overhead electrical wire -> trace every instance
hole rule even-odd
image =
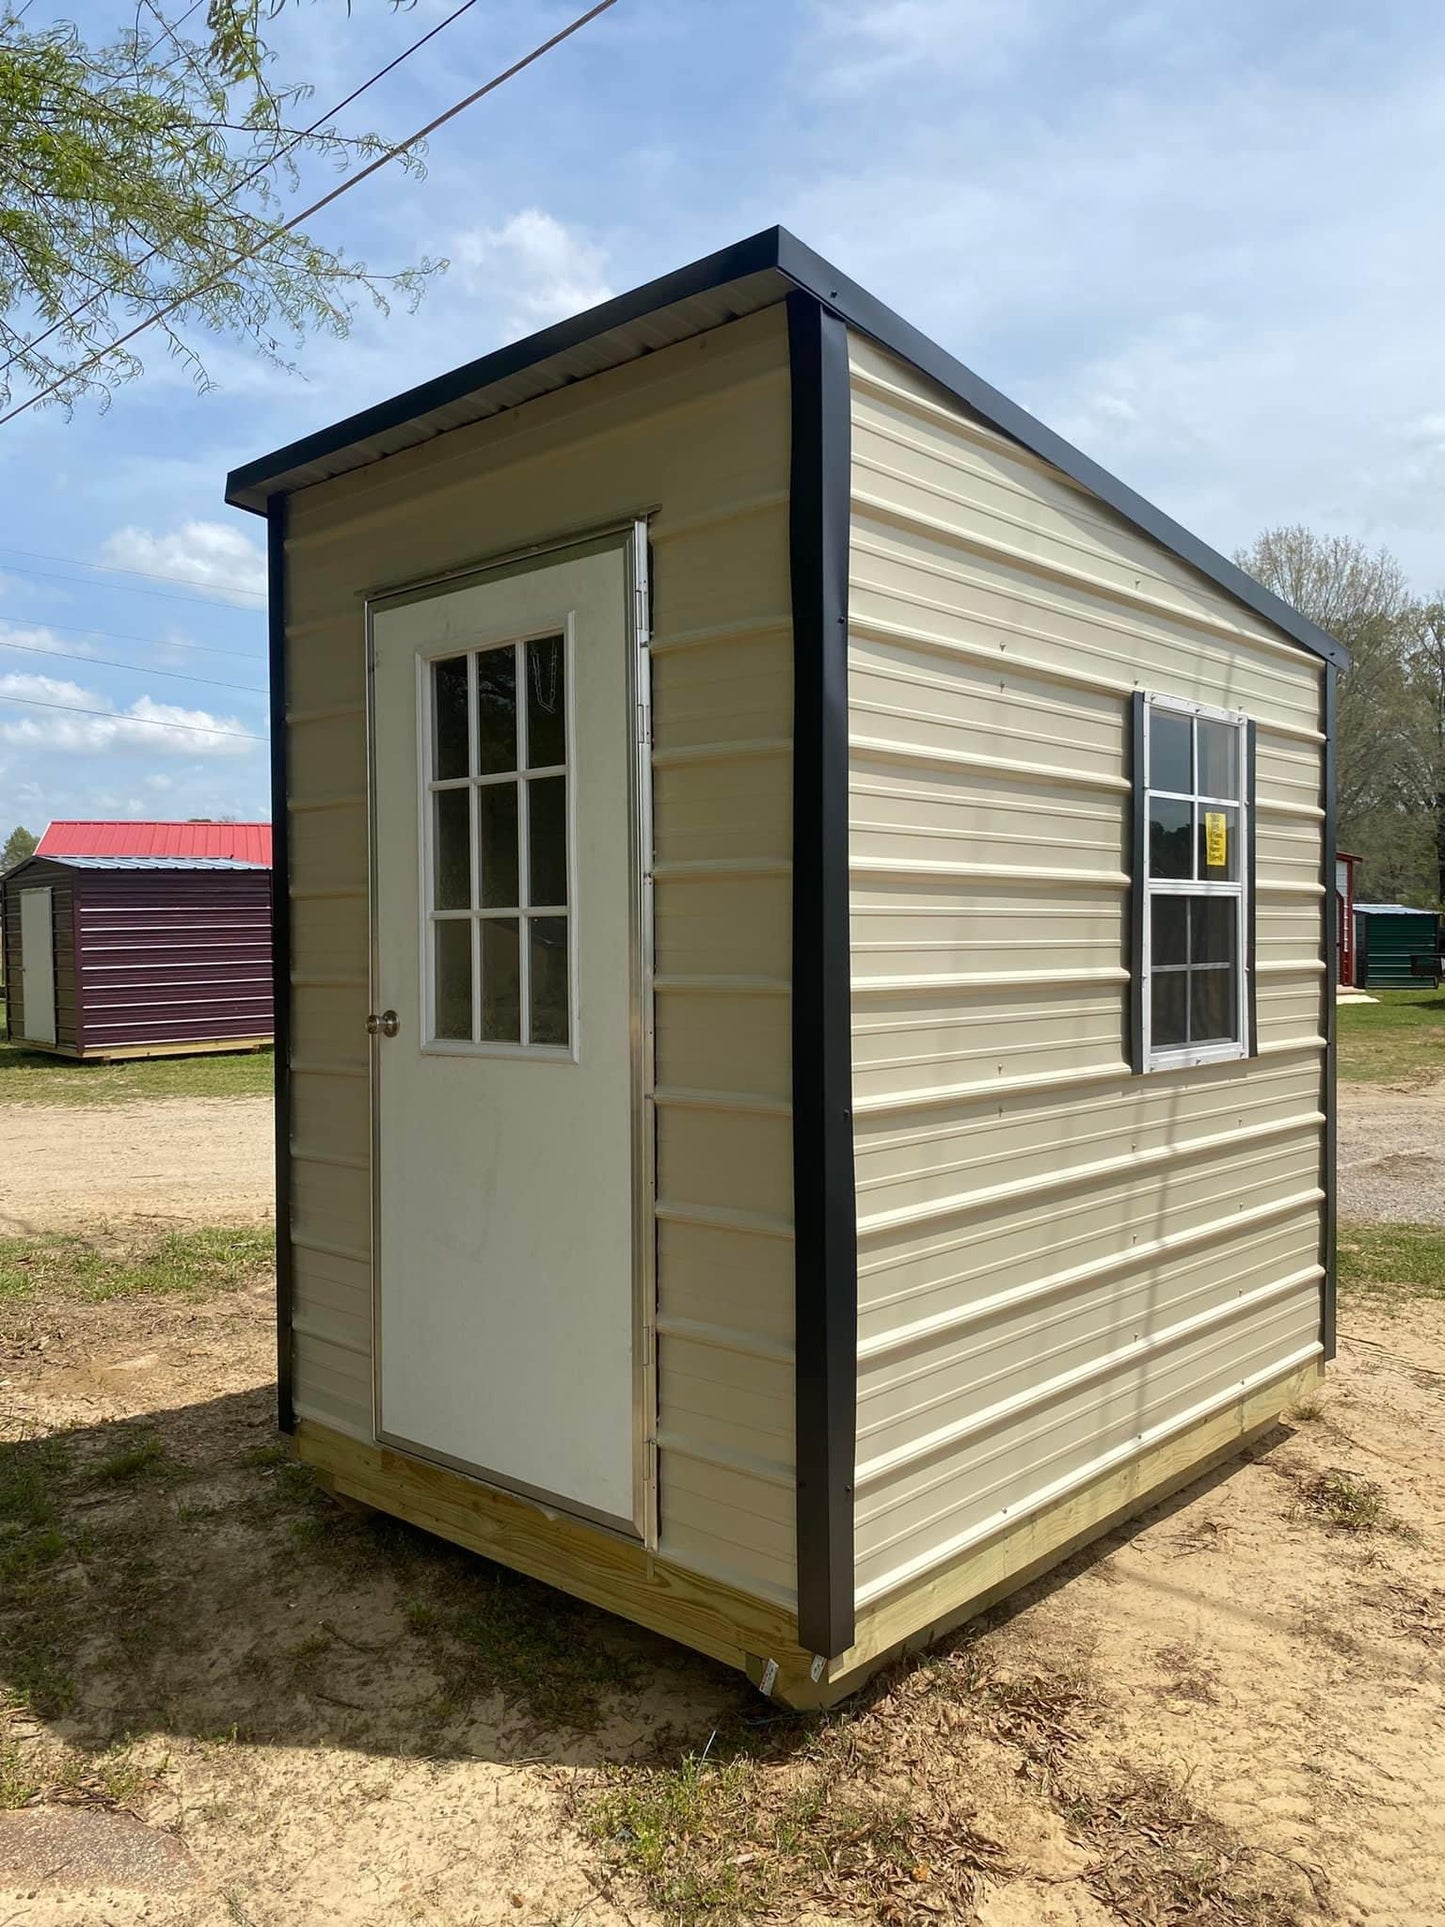
[[[228,597],[242,594],[249,595],[257,592],[236,590],[218,590],[214,596],[177,594],[173,592],[146,588],[120,582],[107,584],[86,583],[84,579],[22,565],[11,565],[0,559],[0,575],[10,573],[69,584],[73,587],[106,588],[116,592],[146,595],[153,598],[176,602],[199,603],[212,608],[224,605]],[[231,606],[251,615],[262,614],[264,604],[241,604],[232,602]]]
[[[50,659],[128,671],[143,676],[158,676],[216,688],[262,696],[269,692],[260,686],[240,685],[176,671],[119,662],[111,659],[45,649],[38,645],[13,642],[0,635],[0,649],[36,654]]]
[[[358,171],[230,261],[214,275],[174,296],[171,300],[0,417],[1,427],[61,390],[144,331],[212,289],[236,269],[265,251],[277,234],[294,230],[532,64],[615,5],[618,0],[602,0],[403,140],[391,146]]]
[[[226,196],[212,196],[209,204],[215,208],[242,191],[361,96],[474,6],[478,0],[462,0],[462,4],[341,100],[296,133],[239,180]],[[114,282],[89,295],[14,352],[3,365],[6,370],[103,299],[122,290],[124,282]],[[164,251],[165,243],[158,243],[136,261],[128,264],[133,274]],[[204,0],[198,0],[174,25],[178,29]],[[174,28],[166,27],[174,42]]]
[[[142,571],[44,552],[35,552],[0,544],[0,555],[19,555],[34,560],[49,561],[106,573],[130,575],[146,580],[198,586],[195,577],[170,572]],[[265,600],[265,590],[237,587],[217,587],[217,595],[247,595]],[[6,565],[0,560],[0,572],[4,572]]]
[[[254,651],[219,648],[183,640],[171,640],[128,632],[114,632],[100,628],[60,623],[47,618],[42,621],[29,622],[15,617],[0,617],[0,622],[27,633],[39,631],[88,636],[99,636],[107,639],[138,643],[159,649],[182,650],[239,659],[260,667],[260,660]]]
[[[181,723],[157,718],[140,717],[120,711],[95,709],[0,693],[0,704],[16,704],[96,718],[114,723],[128,723],[147,728],[166,728],[208,735],[264,742],[269,740],[267,736],[250,732],[224,729],[206,725]]]

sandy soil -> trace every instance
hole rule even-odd
[[[574,1824],[614,1769],[678,1760],[763,1704],[724,1670],[404,1528],[337,1512],[274,1454],[269,1281],[252,1290],[203,1304],[164,1301],[35,1307],[0,1320],[0,1443],[19,1459],[60,1447],[68,1524],[37,1604],[0,1608],[0,1684],[43,1679],[57,1700],[49,1716],[8,1720],[17,1768],[52,1783],[46,1799],[0,1821],[0,1921],[39,1927],[455,1927],[653,1927],[646,1900]],[[1005,1851],[1009,1866],[984,1882],[982,1927],[1106,1927],[1164,1920],[1437,1927],[1445,1920],[1445,1456],[1445,1304],[1416,1302],[1401,1310],[1345,1305],[1340,1356],[1322,1396],[1238,1462],[1088,1550],[955,1640],[943,1666],[1089,1682],[1091,1712],[1066,1739],[1074,1782],[1104,1789],[1168,1775],[1255,1866],[1276,1869],[1288,1912],[1168,1914],[1111,1897],[1111,1853],[1080,1833],[1009,1733],[972,1725],[942,1695],[937,1661],[901,1670],[859,1709],[858,1744],[884,1748],[885,1779],[928,1773]],[[27,1214],[77,1222],[122,1195],[159,1219],[234,1218],[267,1203],[265,1105],[238,1099],[87,1112],[0,1114],[0,1148],[51,1175],[26,1189]],[[1347,1091],[1342,1136],[1357,1167],[1390,1155],[1391,1133],[1425,1129],[1396,1094]],[[1377,1487],[1386,1512],[1369,1530],[1342,1530],[1311,1503],[1315,1480],[1336,1472]],[[1432,1160],[1406,1215],[1445,1218],[1445,1187]],[[145,1440],[159,1447],[153,1466],[118,1476],[114,1455]],[[923,1726],[948,1742],[909,1751]],[[965,1918],[926,1910],[867,1919]],[[784,1919],[841,1919],[806,1907]],[[106,1762],[132,1774],[118,1792]]]
[[[0,1235],[31,1235],[44,1229],[81,1228],[96,1222],[161,1228],[201,1222],[237,1222],[269,1216],[273,1195],[272,1107],[268,1098],[167,1099],[109,1106],[0,1104]]]
[[[1344,1220],[1445,1224],[1445,1083],[1412,1092],[1366,1084],[1340,1084],[1338,1160],[1340,1217]]]

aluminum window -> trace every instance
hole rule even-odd
[[[1243,1057],[1251,1048],[1253,845],[1251,780],[1252,754],[1251,725],[1243,715],[1150,695],[1139,706],[1135,795],[1141,821],[1136,838],[1136,922],[1137,1069],[1160,1070]]]
[[[425,667],[423,780],[427,1045],[570,1056],[575,1031],[572,957],[569,649],[565,635],[551,632],[432,659]]]

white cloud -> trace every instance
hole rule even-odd
[[[517,213],[499,227],[469,229],[457,237],[450,250],[467,290],[485,295],[497,307],[508,335],[529,333],[608,299],[613,291],[605,275],[606,253],[601,246],[578,235],[545,211],[534,207]]]
[[[171,757],[249,756],[261,745],[239,719],[140,697],[121,710],[99,693],[74,682],[37,674],[0,675],[0,741],[18,748],[90,753],[139,749]],[[35,706],[29,714],[12,717],[12,706]]]
[[[55,653],[74,656],[89,656],[96,653],[94,646],[82,636],[62,636],[46,627],[22,624],[12,619],[0,618],[0,661],[13,651]]]
[[[889,71],[926,66],[934,71],[967,65],[975,76],[997,77],[1038,31],[1035,6],[1028,0],[816,0],[814,34],[819,60],[817,76],[824,85],[851,92],[868,88]]]
[[[116,530],[101,546],[100,561],[111,567],[153,575],[177,577],[224,599],[251,601],[266,591],[266,557],[262,547],[237,526],[191,519],[170,532],[158,534],[134,525]]]

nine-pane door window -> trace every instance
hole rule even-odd
[[[1151,696],[1144,704],[1145,901],[1142,969],[1144,1063],[1150,1069],[1242,1056],[1247,1050],[1247,902],[1250,889],[1246,785],[1248,725],[1244,716]]]
[[[569,1050],[573,1031],[570,960],[567,649],[564,637],[554,633],[441,658],[430,663],[425,807],[428,811],[427,950],[431,1040],[560,1052]]]

